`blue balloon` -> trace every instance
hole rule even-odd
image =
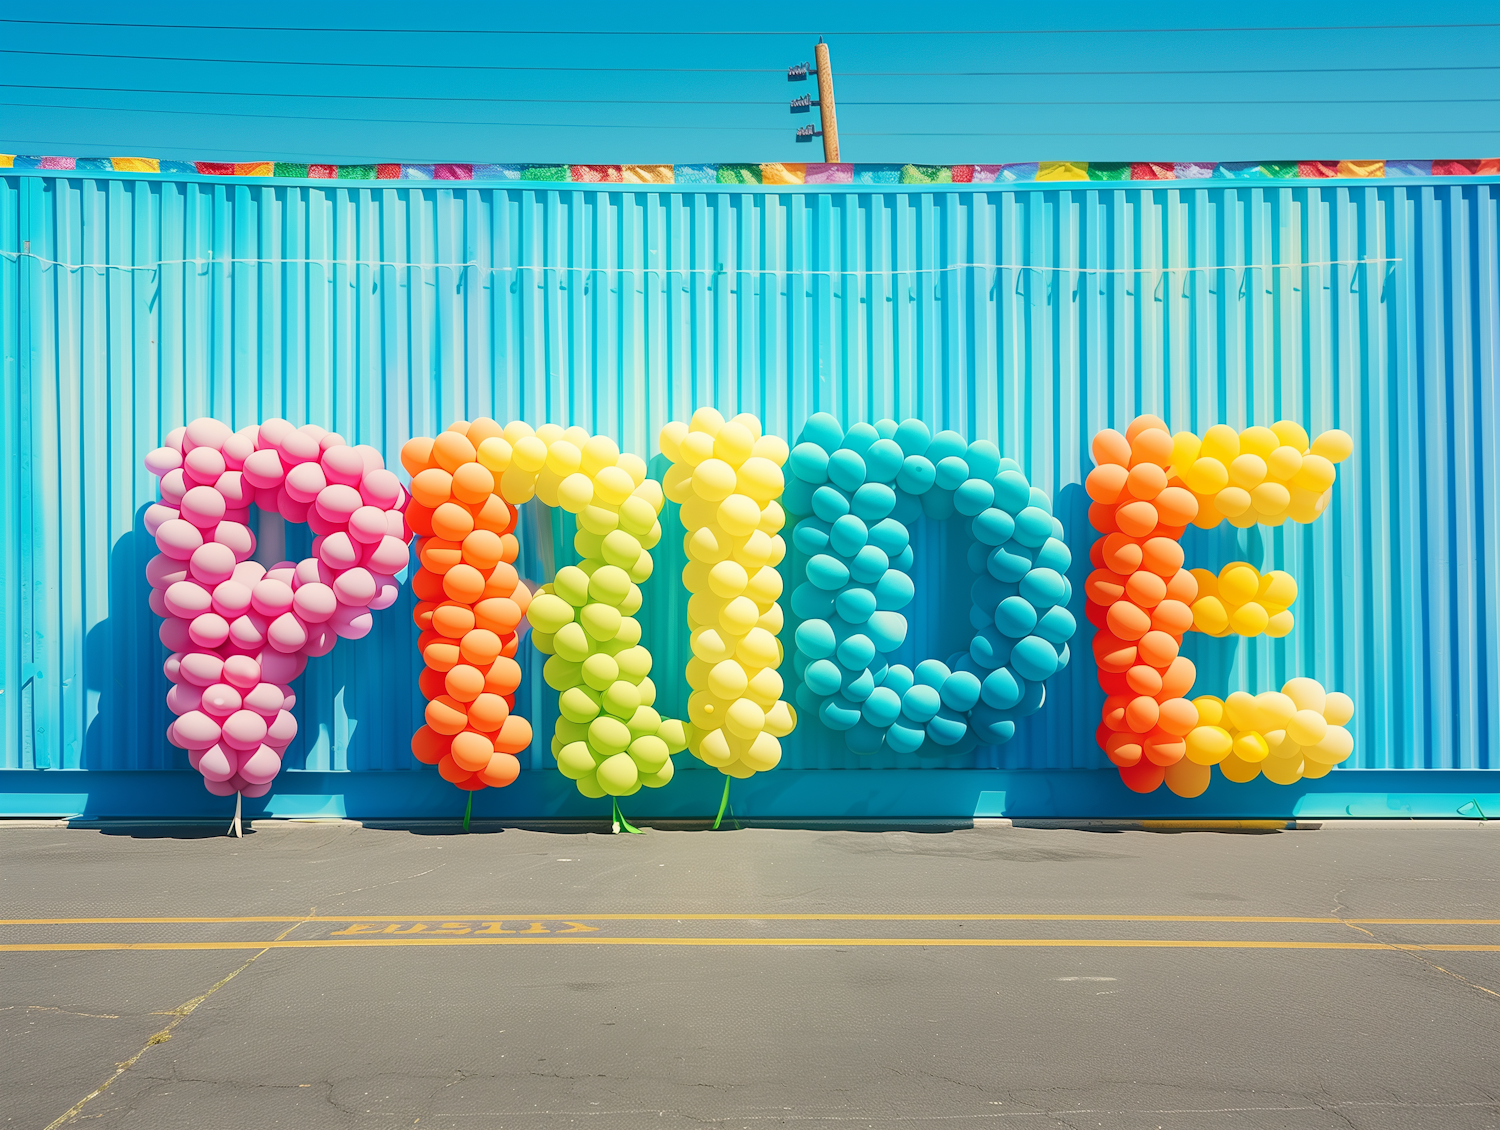
[[[980,440],[969,444],[964,456],[970,468],[971,477],[988,481],[993,479],[998,472],[1001,457],[998,448],[988,440]]]
[[[981,682],[973,673],[966,671],[954,671],[944,682],[939,692],[945,706],[962,713],[971,709],[979,699],[981,688]]]
[[[874,427],[878,435],[883,439],[891,439],[896,433],[898,426],[897,421],[887,418],[883,418],[875,422]]]
[[[925,454],[935,464],[945,458],[952,456],[964,456],[968,447],[968,441],[956,431],[944,430],[935,434]]]
[[[913,548],[909,545],[898,554],[891,556],[890,560],[891,568],[904,573],[909,573],[914,562]]]
[[[851,493],[865,482],[866,472],[864,460],[860,455],[847,448],[840,448],[830,454],[827,470],[828,479],[845,491]]]
[[[820,619],[808,619],[801,623],[796,630],[794,637],[797,649],[800,653],[815,659],[825,659],[834,654],[837,647],[837,640],[832,627],[827,621]]]
[[[810,582],[819,588],[831,592],[836,592],[849,582],[849,568],[836,557],[826,554],[816,554],[806,564],[806,574]]]
[[[936,475],[935,465],[923,455],[908,455],[896,479],[897,487],[911,495],[922,495],[932,486]]]
[[[987,480],[973,478],[965,480],[955,491],[954,505],[957,512],[967,517],[975,517],[990,508],[994,498],[993,486]]]
[[[839,697],[834,697],[825,700],[817,712],[824,725],[836,731],[847,731],[859,722],[861,717],[857,706]]]
[[[801,680],[807,667],[817,658],[808,655],[798,648],[794,648],[792,654],[793,669],[797,679]]]
[[[990,554],[987,563],[987,570],[990,575],[1000,581],[1008,583],[1017,583],[1034,567],[1031,559],[1015,551],[1010,546],[999,546]]]
[[[877,753],[885,743],[883,730],[863,719],[845,732],[845,742],[853,753],[865,755]]]
[[[862,704],[862,712],[864,719],[872,725],[883,728],[888,726],[901,715],[901,697],[888,687],[880,686],[874,689]]]
[[[938,745],[950,747],[961,741],[968,731],[968,720],[963,714],[944,706],[926,723],[927,736]]]
[[[850,426],[845,434],[842,446],[847,449],[862,457],[871,445],[880,438],[877,430],[870,424],[863,422],[859,422]]]
[[[852,511],[871,523],[885,519],[896,508],[897,499],[895,492],[887,485],[877,482],[869,482],[861,486],[855,492],[851,505]]]
[[[1052,534],[1052,517],[1044,511],[1034,506],[1028,506],[1017,514],[1014,538],[1023,545],[1030,548],[1039,548]],[[816,494],[813,502],[816,508]]]
[[[1014,643],[998,631],[991,622],[980,628],[971,640],[970,654],[977,665],[987,671],[1004,666],[1009,660]]]
[[[892,664],[888,669],[885,677],[881,685],[890,689],[902,697],[915,683],[913,674],[906,666],[899,664]]]
[[[897,569],[889,568],[876,583],[874,591],[877,608],[890,611],[898,611],[908,605],[914,597],[915,591],[914,583],[908,574]]]
[[[1058,654],[1050,642],[1037,636],[1029,635],[1019,641],[1013,650],[1011,658],[1011,664],[1019,674],[1029,682],[1041,682],[1054,674],[1057,668]]]
[[[799,445],[804,442],[816,443],[827,451],[831,451],[839,447],[843,440],[844,432],[842,427],[835,417],[825,412],[818,412],[809,417],[798,437]]]
[[[910,533],[905,525],[891,518],[884,518],[869,528],[869,543],[875,545],[890,555],[898,554],[910,544]]]
[[[1064,580],[1060,573],[1050,568],[1038,567],[1030,571],[1020,582],[1020,595],[1037,608],[1047,608],[1060,603],[1064,590]]]
[[[920,496],[911,494],[903,489],[898,489],[896,504],[889,518],[905,525],[910,525],[923,515]]]
[[[1048,495],[1039,488],[1032,487],[1029,496],[1028,507],[1040,509],[1050,516],[1052,516],[1051,501]]]
[[[905,454],[896,442],[889,438],[882,438],[873,443],[865,455],[867,481],[879,483],[889,483],[893,482],[905,458]]]
[[[936,521],[944,521],[953,516],[955,512],[953,501],[953,491],[935,486],[922,495],[922,511],[930,518]]]
[[[875,656],[876,647],[869,637],[861,633],[848,636],[836,649],[838,663],[847,669],[854,671],[864,671]]]
[[[904,643],[908,626],[906,618],[896,611],[878,610],[871,613],[864,627],[865,632],[872,639],[879,653],[888,653],[894,651]]]
[[[867,542],[868,530],[864,522],[853,514],[846,514],[833,522],[829,535],[829,542],[837,553],[845,557],[853,557]]]
[[[970,714],[969,721],[975,735],[981,743],[995,745],[1003,744],[1013,736],[1015,728],[1014,722],[1005,718],[1000,710],[982,702]]]
[[[935,690],[940,690],[947,679],[951,676],[951,672],[947,665],[935,659],[928,659],[918,663],[914,673],[916,684],[930,687]]]
[[[826,619],[834,614],[835,601],[832,594],[824,591],[809,582],[805,582],[794,589],[791,599],[791,606],[794,614],[803,619]]]
[[[819,659],[809,664],[803,676],[803,682],[812,692],[822,697],[838,693],[843,682],[843,674],[838,665],[827,659]]]
[[[1029,635],[1037,623],[1037,614],[1035,608],[1021,596],[1011,596],[1001,601],[996,609],[994,619],[996,628],[1004,635],[1013,639],[1020,639]]]
[[[1052,569],[1061,574],[1066,573],[1071,564],[1072,559],[1071,552],[1063,541],[1051,536],[1042,546],[1037,555],[1036,564],[1040,567]]]
[[[1025,692],[1024,681],[1017,678],[1014,672],[1008,667],[1003,666],[991,672],[981,684],[981,696],[984,702],[999,710],[1009,710],[1020,702]]]
[[[959,455],[948,455],[935,463],[935,486],[945,490],[954,491],[969,479],[969,469],[965,460]],[[930,447],[928,458],[932,459],[932,451]]]
[[[915,725],[903,720],[890,724],[886,732],[886,745],[897,753],[914,753],[922,747],[926,739],[925,726]]]
[[[978,543],[988,546],[999,546],[1010,540],[1014,533],[1015,519],[1003,509],[990,507],[975,515],[971,527],[972,532]]]
[[[902,695],[902,711],[905,716],[913,721],[925,724],[941,708],[941,699],[937,689],[918,682]]]
[[[811,504],[812,511],[820,518],[831,523],[850,511],[848,499],[836,489],[826,485],[817,488],[812,495]]]
[[[1002,470],[994,479],[996,495],[995,505],[1013,515],[1017,515],[1029,504],[1031,488],[1025,477],[1016,470]]]
[[[818,518],[810,517],[798,522],[794,528],[792,538],[794,546],[803,553],[810,555],[823,552],[830,542],[830,524]]]
[[[785,487],[780,500],[783,507],[788,513],[796,515],[808,514],[811,510],[811,501],[813,493],[818,488],[795,476],[785,479]]]
[[[797,445],[790,453],[787,464],[793,475],[804,482],[819,485],[827,481],[829,455],[822,447],[814,443],[803,442]]]
[[[858,551],[849,567],[851,576],[857,581],[867,584],[874,584],[880,581],[889,568],[889,558],[883,551],[873,545],[866,545]]]
[[[1034,633],[1056,646],[1065,646],[1076,630],[1076,619],[1068,609],[1059,604],[1046,612],[1038,622]],[[1062,666],[1061,657],[1058,659]]]
[[[870,672],[867,668],[857,672],[845,672],[845,677],[841,689],[843,696],[852,702],[861,703],[875,688],[875,682]]]
[[[899,424],[893,438],[907,456],[923,455],[931,442],[931,434],[926,424],[914,418],[909,418]]]
[[[993,627],[992,612],[986,610],[971,602],[969,608],[969,622],[972,629],[977,632],[988,626]]]
[[[805,713],[811,716],[819,714],[824,700],[824,696],[819,695],[804,682],[797,684],[793,696],[796,701],[799,712]]]
[[[966,552],[966,561],[971,572],[982,574],[987,571],[987,559],[992,548],[977,540],[970,543]]]
[[[1046,693],[1045,683],[1040,682],[1028,682],[1025,694],[1014,710],[1015,714],[1020,717],[1028,716],[1041,708],[1045,701]]]
[[[852,625],[863,625],[875,610],[876,602],[874,595],[869,589],[860,587],[850,587],[839,593],[834,602],[834,606],[839,618]]]

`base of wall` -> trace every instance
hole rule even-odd
[[[1022,818],[1197,820],[1380,818],[1479,820],[1500,815],[1500,773],[1487,770],[1345,770],[1283,788],[1261,778],[1243,786],[1216,779],[1204,795],[1187,801],[1163,789],[1144,796],[1128,791],[1114,771],[901,770],[891,771],[778,770],[731,784],[730,800],[735,817],[761,822]],[[0,772],[0,817],[70,817],[228,820],[235,802],[206,792],[197,773],[4,770]],[[462,816],[467,796],[431,772],[333,773],[286,770],[266,797],[244,801],[245,816],[279,818],[450,819]],[[510,788],[474,793],[474,820],[595,820],[608,818],[609,802],[580,797],[570,780],[552,771],[525,774]],[[718,809],[724,780],[717,772],[682,772],[666,790],[644,790],[620,802],[629,819],[711,820]]]

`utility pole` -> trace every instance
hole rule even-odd
[[[815,48],[816,71],[818,87],[825,163],[839,163],[839,150],[832,73],[828,47],[821,37]]]

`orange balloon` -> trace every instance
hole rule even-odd
[[[1157,726],[1160,708],[1155,699],[1147,695],[1139,695],[1130,700],[1125,709],[1125,719],[1128,729],[1138,734],[1145,734]]]
[[[512,597],[519,579],[514,565],[501,560],[490,570],[483,596],[484,598],[505,597]]]
[[[1129,495],[1139,500],[1152,501],[1166,488],[1167,478],[1165,469],[1153,463],[1142,463],[1134,466],[1128,472],[1125,488]]]
[[[1159,725],[1165,733],[1182,738],[1199,724],[1199,714],[1195,705],[1186,698],[1167,698],[1161,703]]]
[[[1147,757],[1143,757],[1133,765],[1120,768],[1122,782],[1133,791],[1140,793],[1150,793],[1162,784],[1165,774],[1165,768],[1152,762]]]
[[[453,495],[459,502],[467,504],[480,504],[493,493],[496,485],[493,474],[479,462],[467,462],[459,466],[453,473]]]
[[[512,713],[505,720],[495,741],[496,748],[503,752],[517,754],[529,747],[533,739],[532,727],[526,719]]]
[[[447,642],[443,636],[434,629],[430,628],[420,632],[417,644],[419,652],[424,651],[430,645],[434,643]]]
[[[1104,744],[1106,755],[1112,763],[1121,768],[1136,764],[1144,754],[1140,736],[1129,732],[1119,732],[1111,735]]]
[[[514,658],[517,652],[519,644],[519,635],[516,633],[512,633],[508,636],[504,637],[502,644],[501,657],[508,658]]]
[[[454,640],[460,640],[475,627],[475,614],[468,605],[453,601],[447,601],[437,606],[432,617],[432,627],[444,637]]]
[[[1196,678],[1196,668],[1192,661],[1186,657],[1179,655],[1168,666],[1163,674],[1162,685],[1158,698],[1172,698],[1185,697],[1192,688]]]
[[[461,663],[450,669],[445,676],[439,676],[443,681],[443,693],[462,703],[472,702],[486,689],[486,673],[474,666],[466,663]]]
[[[519,543],[513,533],[502,534],[503,548],[502,562],[512,563],[517,559],[519,551]],[[513,519],[512,526],[515,524]]]
[[[1095,634],[1092,646],[1098,667],[1106,671],[1124,672],[1137,661],[1138,652],[1136,645],[1120,639],[1107,631],[1101,631]]]
[[[1091,446],[1095,463],[1099,465],[1112,464],[1127,466],[1130,454],[1130,445],[1126,437],[1112,429],[1104,429],[1094,435]]]
[[[1084,588],[1087,598],[1097,604],[1107,606],[1113,603],[1124,595],[1127,579],[1107,569],[1097,569],[1086,579]]]
[[[479,695],[468,708],[468,722],[473,728],[489,732],[498,731],[509,714],[509,709],[502,696],[485,692]]]
[[[1174,765],[1184,757],[1186,752],[1186,744],[1181,738],[1163,734],[1159,736],[1149,736],[1143,744],[1144,756],[1154,764],[1164,767]]]
[[[477,627],[486,629],[502,637],[515,630],[521,618],[521,611],[514,601],[504,597],[495,597],[481,600],[474,608]]]
[[[1139,654],[1142,661],[1154,667],[1165,668],[1178,656],[1179,642],[1163,631],[1153,630],[1146,633],[1139,641]]]
[[[524,616],[535,593],[523,582],[518,582],[509,596],[521,610]]]
[[[1194,520],[1198,513],[1198,503],[1196,498],[1191,492],[1180,486],[1170,486],[1161,491],[1154,501],[1162,524],[1170,527],[1185,526]]]
[[[431,700],[447,692],[443,673],[424,666],[419,673],[419,691],[425,699]]]
[[[510,529],[513,518],[512,511],[498,495],[492,494],[481,502],[474,515],[475,528],[487,530],[498,535],[506,533]]]
[[[437,537],[431,537],[422,542],[418,550],[418,557],[424,567],[434,574],[443,575],[461,562],[461,551],[458,543]]]
[[[1151,537],[1142,544],[1142,564],[1149,570],[1163,577],[1170,578],[1181,568],[1184,560],[1184,553],[1179,541],[1166,537]]]
[[[502,656],[496,659],[485,677],[484,690],[489,693],[505,696],[513,694],[519,685],[522,675],[521,668],[513,659]]]
[[[495,568],[500,562],[504,547],[501,536],[491,531],[475,529],[463,539],[462,551],[465,562],[486,573]]]
[[[1132,537],[1144,537],[1152,532],[1158,524],[1158,513],[1153,503],[1137,500],[1122,504],[1117,508],[1115,518],[1121,532]]]
[[[419,567],[412,578],[412,591],[419,601],[438,603],[446,598],[442,588],[442,581],[441,576],[432,572],[424,567]]]
[[[489,738],[472,730],[465,730],[452,737],[451,755],[456,764],[467,771],[476,772],[485,768],[495,751]]]
[[[467,782],[471,781],[474,776],[470,771],[465,770],[458,765],[450,752],[444,755],[438,765],[438,772],[443,779],[461,787]]]
[[[492,418],[480,417],[470,422],[464,433],[471,443],[477,447],[489,438],[503,436],[504,430],[502,426]]]
[[[464,563],[456,563],[444,575],[444,591],[451,599],[472,605],[481,597],[485,583],[485,576],[471,565]]]
[[[464,705],[446,695],[442,695],[428,702],[425,713],[427,725],[440,734],[453,735],[464,729],[468,724],[468,712],[464,709]]]
[[[1126,599],[1122,599],[1109,606],[1106,616],[1106,623],[1110,631],[1122,640],[1131,641],[1138,640],[1151,629],[1151,618],[1146,612]]]
[[[466,463],[474,462],[477,455],[474,445],[461,432],[450,430],[440,434],[433,442],[432,455],[433,461],[450,474]]]
[[[462,542],[473,529],[473,518],[468,509],[457,502],[449,501],[439,505],[433,513],[431,521],[434,535],[453,542]]]
[[[416,731],[411,741],[411,749],[414,756],[420,763],[437,765],[448,752],[451,742],[451,737],[440,734],[425,725]]]
[[[1096,467],[1086,476],[1084,487],[1088,496],[1095,502],[1109,504],[1115,503],[1126,485],[1128,474],[1127,469],[1117,464],[1107,463]]]
[[[413,478],[431,465],[432,439],[425,437],[419,437],[408,440],[402,447],[400,457],[402,465]]]
[[[479,772],[478,777],[489,787],[504,788],[516,780],[520,771],[520,761],[510,753],[497,751],[491,757],[486,767]]]
[[[1189,570],[1180,570],[1169,577],[1166,587],[1166,598],[1179,601],[1190,606],[1198,597],[1198,581]]]
[[[1131,601],[1144,609],[1154,608],[1166,596],[1166,584],[1160,576],[1145,570],[1137,570],[1128,580],[1126,586],[1126,594]]]
[[[460,661],[460,651],[457,643],[450,641],[441,641],[428,644],[422,648],[422,652],[425,664],[432,669],[442,672],[448,671]]]
[[[463,636],[460,645],[461,654],[466,662],[486,668],[499,656],[502,646],[500,638],[495,632],[482,628],[475,628]]]
[[[1143,414],[1136,417],[1127,428],[1125,435],[1126,439],[1133,442],[1137,435],[1141,432],[1148,429],[1155,429],[1168,432],[1167,426],[1161,418],[1152,414]]]
[[[425,631],[432,627],[432,616],[438,602],[427,600],[421,600],[413,608],[413,620],[420,631]]]
[[[1163,681],[1162,674],[1154,668],[1144,664],[1135,664],[1125,674],[1127,685],[1134,694],[1155,696],[1160,693]]]
[[[1130,441],[1130,464],[1132,468],[1142,463],[1153,463],[1160,467],[1170,465],[1174,441],[1169,433],[1160,427],[1142,429]]]
[[[415,534],[422,537],[430,537],[433,533],[431,522],[433,510],[420,504],[414,500],[409,501],[403,516],[406,526]]]
[[[1089,505],[1088,512],[1089,523],[1099,532],[1105,534],[1117,532],[1118,528],[1115,515],[1116,504],[1110,503],[1093,502]]]
[[[434,510],[451,499],[452,477],[447,471],[437,467],[431,467],[422,471],[413,477],[410,490],[413,498],[420,504]]]
[[[1102,564],[1114,572],[1126,577],[1137,570],[1142,563],[1143,553],[1141,545],[1123,533],[1112,533],[1103,539],[1102,556]]]
[[[1110,731],[1122,732],[1128,729],[1125,719],[1125,709],[1132,696],[1125,694],[1111,694],[1106,698],[1102,713],[1102,723]]]
[[[1153,629],[1171,634],[1180,638],[1193,624],[1193,615],[1189,605],[1175,600],[1163,600],[1152,610],[1151,625]]]

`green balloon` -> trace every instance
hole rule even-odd
[[[579,663],[569,661],[555,654],[545,662],[543,670],[543,677],[548,686],[557,691],[563,691],[582,682],[582,669]]]
[[[614,657],[620,672],[620,677],[637,684],[650,673],[652,666],[652,656],[646,648],[636,645],[617,652]]]
[[[598,602],[591,602],[583,607],[579,615],[579,622],[589,636],[598,641],[606,641],[613,640],[621,629],[622,617],[618,610],[610,604]]]
[[[643,705],[637,708],[627,721],[632,734],[636,738],[647,736],[657,736],[662,724],[661,715],[649,705]]]
[[[599,715],[601,706],[598,694],[586,688],[575,686],[562,692],[559,698],[559,711],[565,719],[571,722],[587,724]]]
[[[649,788],[659,788],[669,783],[674,774],[674,764],[669,758],[656,773],[640,777],[640,785]]]
[[[576,785],[580,794],[586,797],[597,799],[607,795],[597,780],[597,770],[576,779]]]
[[[589,724],[588,742],[597,752],[608,755],[614,755],[623,752],[631,742],[631,734],[625,723],[607,714],[602,714]]]
[[[633,616],[641,607],[643,600],[643,593],[637,584],[631,583],[629,592],[620,605],[620,610],[624,616]]]
[[[549,634],[555,633],[563,626],[573,621],[575,613],[574,607],[570,603],[554,593],[542,593],[533,598],[527,610],[527,618],[535,630]]]
[[[591,576],[589,586],[589,595],[595,600],[611,606],[618,606],[626,599],[630,592],[631,582],[625,570],[613,565],[603,564]]]
[[[596,776],[599,787],[606,793],[615,796],[628,795],[638,787],[640,774],[636,764],[629,755],[622,752],[608,758],[597,767]]]
[[[607,564],[629,571],[635,566],[640,555],[643,551],[640,542],[632,535],[618,529],[605,536],[603,543],[602,555]]]
[[[613,715],[624,720],[629,720],[640,706],[640,693],[636,686],[624,680],[616,680],[603,692],[601,703],[604,709]]]
[[[669,758],[670,754],[666,743],[657,736],[645,736],[634,739],[627,751],[642,774],[653,774],[659,771]]]
[[[657,734],[667,745],[671,753],[680,752],[687,748],[687,739],[684,725],[680,719],[669,718],[663,720]]]
[[[592,649],[590,638],[582,624],[575,622],[565,625],[556,633],[553,643],[556,655],[566,661],[573,663],[583,663],[591,653]]]
[[[575,566],[565,566],[557,571],[553,583],[553,592],[575,608],[583,607],[587,599],[589,577],[583,570]]]
[[[602,653],[597,653],[589,656],[582,664],[582,679],[589,686],[596,690],[603,691],[619,678],[619,666],[612,656]]]
[[[585,742],[577,741],[564,746],[556,755],[556,761],[560,772],[570,779],[575,780],[595,772],[596,763]]]

